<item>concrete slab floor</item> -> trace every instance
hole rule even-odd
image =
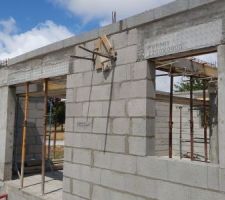
[[[27,195],[32,196],[30,195],[37,197],[33,199],[49,200],[62,199],[62,184],[63,172],[61,171],[53,171],[55,172],[50,172],[46,173],[45,191],[45,195],[41,195],[41,176],[40,174],[36,175],[28,176],[24,178],[24,187],[21,191],[20,188],[20,181],[19,179],[6,182],[5,184],[5,188],[10,191],[13,192],[13,190],[17,190],[16,193],[20,192]]]

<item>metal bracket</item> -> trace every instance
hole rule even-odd
[[[92,58],[88,57],[74,56],[70,56],[71,58],[80,59],[89,60],[93,62],[95,66],[96,71],[97,70],[101,69],[102,71],[106,71],[110,69],[115,62],[117,58],[117,54],[114,50],[110,42],[107,37],[108,36],[103,36],[99,38],[95,45],[95,49],[93,50],[88,49],[82,46],[79,46],[82,50],[87,51],[87,52],[92,54]]]

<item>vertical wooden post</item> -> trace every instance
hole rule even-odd
[[[45,169],[46,153],[46,143],[47,127],[47,116],[48,100],[48,79],[45,79],[44,82],[44,132],[42,140],[42,189],[41,187],[42,191],[42,195],[44,195],[45,191]]]
[[[22,147],[21,164],[21,175],[20,179],[21,183],[21,188],[23,188],[24,184],[24,165],[26,154],[26,144],[27,128],[28,113],[29,99],[29,84],[28,82],[25,84],[26,90],[24,105],[24,120],[23,124],[22,139]]]

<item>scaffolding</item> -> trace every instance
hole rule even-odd
[[[18,102],[20,97],[24,97],[24,106],[23,110],[22,110],[24,114],[22,128],[22,144],[21,157],[21,161],[20,172],[17,165],[18,164],[14,164],[16,165],[17,173],[20,179],[20,185],[21,189],[24,188],[24,180],[25,168],[26,152],[27,140],[26,142],[27,136],[28,121],[29,109],[29,101],[31,97],[35,97],[40,98],[41,94],[43,96],[44,100],[44,107],[43,126],[44,124],[43,134],[38,134],[41,138],[42,142],[41,153],[41,191],[43,196],[45,193],[45,185],[46,167],[47,163],[52,172],[53,170],[53,166],[51,166],[55,164],[55,161],[50,161],[51,153],[50,154],[51,142],[51,137],[52,133],[51,129],[51,125],[50,125],[50,129],[49,131],[47,127],[48,125],[48,120],[50,124],[51,123],[52,123],[52,114],[48,115],[48,108],[49,100],[48,102],[49,94],[53,94],[55,93],[51,91],[53,90],[49,90],[49,79],[43,79],[45,80],[40,80],[37,82],[27,82],[23,85],[21,85],[25,87],[25,93],[24,93],[17,95],[17,104]],[[41,81],[43,90],[38,92],[33,92],[29,90],[31,84],[38,83],[39,85]],[[56,154],[55,155],[56,148],[57,132],[56,128],[56,124],[55,122],[53,134],[54,132],[53,139],[53,157],[55,160]],[[48,148],[46,148],[46,145],[48,145]],[[17,149],[14,153],[15,155],[16,153]],[[55,169],[58,169],[57,165]],[[16,116],[18,114],[18,110],[17,112]],[[59,89],[59,93],[61,92]],[[15,163],[17,162],[15,159]]]
[[[174,77],[182,76],[189,77],[190,91],[189,97],[190,117],[189,115],[190,139],[185,141],[182,137],[182,107],[179,107],[180,111],[180,134],[179,138],[180,142],[180,157],[182,160],[183,156],[182,149],[182,143],[190,143],[190,151],[184,156],[194,160],[198,160],[197,157],[204,157],[204,162],[208,162],[208,143],[209,145],[207,129],[208,129],[208,124],[207,120],[206,111],[208,105],[206,99],[206,94],[207,86],[209,81],[217,81],[217,70],[215,66],[192,58],[187,59],[180,59],[169,62],[156,62],[156,69],[167,73],[156,75],[157,76],[170,76],[170,87],[169,110],[169,154],[169,158],[173,158],[173,110],[174,88],[173,89],[174,81]],[[203,83],[203,101],[202,99],[203,104],[201,105],[203,109],[203,121],[204,133],[203,138],[194,137],[194,128],[193,111],[195,106],[193,103],[193,87],[194,79],[201,79]],[[194,143],[204,143],[204,156],[196,155],[194,151]]]

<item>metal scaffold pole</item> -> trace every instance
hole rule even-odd
[[[170,80],[170,99],[169,114],[169,158],[172,158],[172,141],[173,125],[173,89],[174,77],[171,73]]]
[[[203,80],[203,107],[204,111],[203,115],[204,123],[204,144],[205,158],[205,162],[208,162],[208,150],[207,141],[208,143],[207,138],[207,120],[206,105],[206,82],[207,81]]]
[[[22,139],[22,148],[21,165],[21,175],[20,180],[21,184],[21,188],[23,188],[24,184],[24,166],[26,154],[26,144],[27,128],[28,113],[29,99],[29,83],[27,82],[25,86],[26,90],[24,105],[24,120],[23,124]]]
[[[190,144],[191,160],[194,160],[194,131],[193,116],[193,78],[194,77],[190,76]]]

